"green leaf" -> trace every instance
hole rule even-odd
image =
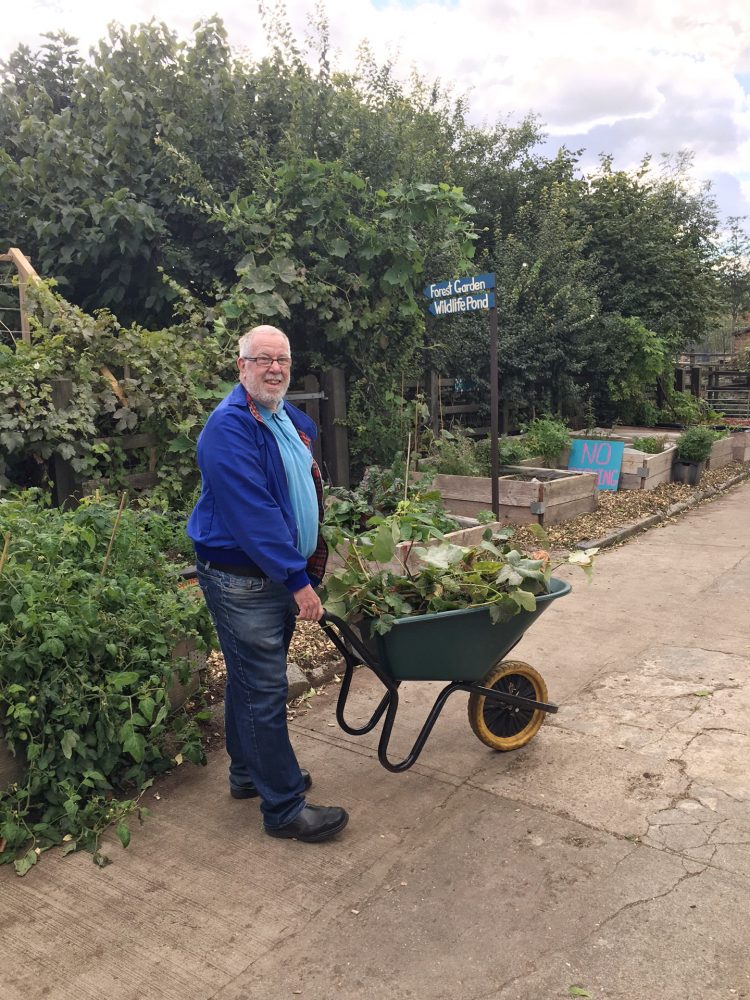
[[[16,872],[19,876],[23,876],[38,862],[38,855],[34,849],[30,849],[23,857],[15,861],[14,865]]]
[[[541,544],[543,548],[549,551],[552,546],[549,536],[542,526],[537,523],[532,523],[525,526]]]
[[[139,701],[139,709],[141,713],[148,722],[151,722],[156,705],[154,700],[151,696],[146,696]]]
[[[131,834],[128,826],[123,820],[116,826],[116,834],[124,848],[128,848],[131,838]]]
[[[69,729],[64,732],[61,742],[61,749],[66,759],[71,759],[73,749],[79,741],[79,736],[73,731]]]
[[[342,258],[346,257],[350,249],[350,245],[344,238],[336,238],[333,242],[331,246],[330,252],[335,256]]]
[[[390,526],[385,522],[378,527],[372,546],[372,558],[379,563],[387,563],[394,557],[395,551],[395,545]]]
[[[584,989],[577,986],[570,986],[568,992],[571,997],[580,997],[589,998],[592,996],[590,992]]]
[[[140,676],[138,672],[134,671],[126,671],[114,674],[110,677],[110,682],[115,689],[119,691],[125,687],[133,684],[138,681]]]
[[[534,595],[524,589],[512,590],[509,596],[523,609],[527,611],[532,612],[536,610],[536,600]]]
[[[123,742],[123,751],[130,754],[136,763],[141,763],[145,755],[146,741],[144,737],[141,733],[131,732]]]
[[[297,275],[297,270],[294,261],[286,257],[281,257],[272,259],[269,264],[269,270],[277,275],[282,282],[290,285],[295,282]]]

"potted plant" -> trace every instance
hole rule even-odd
[[[693,486],[697,485],[699,481],[717,435],[707,427],[695,426],[687,429],[677,440],[677,452],[673,467],[673,480]]]

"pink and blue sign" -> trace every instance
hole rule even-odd
[[[601,490],[616,491],[618,487],[625,444],[621,442],[602,440],[593,440],[573,439],[568,465],[568,471],[579,471],[594,472],[598,473],[597,488]]]

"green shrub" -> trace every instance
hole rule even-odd
[[[525,441],[519,438],[510,438],[502,435],[498,440],[498,466],[513,466],[530,457],[531,453]],[[491,476],[491,438],[486,438],[476,442],[475,451],[477,462],[481,476]]]
[[[490,474],[484,470],[484,463],[486,456],[480,462],[477,452],[475,443],[466,435],[462,433],[452,433],[444,430],[438,438],[433,442],[430,453],[427,457],[430,467],[440,474],[466,476],[481,476]]]
[[[682,461],[688,461],[701,462],[706,460],[710,454],[713,443],[723,435],[715,432],[706,427],[696,426],[687,429],[677,440],[677,458]]]
[[[660,454],[664,449],[667,443],[667,438],[665,434],[660,436],[646,437],[634,437],[632,441],[632,447],[643,452],[650,454]]]
[[[177,641],[192,637],[204,648],[213,634],[207,610],[196,586],[181,587],[176,568],[161,552],[161,540],[174,534],[172,524],[159,524],[159,513],[125,509],[119,514],[113,499],[89,499],[72,512],[45,508],[36,497],[28,493],[0,501],[0,532],[7,555],[0,576],[0,727],[9,746],[25,756],[25,777],[0,793],[0,863],[15,862],[18,873],[23,875],[46,849],[64,842],[64,853],[80,848],[90,849],[100,865],[107,861],[98,851],[101,834],[113,822],[124,847],[130,839],[126,815],[141,811],[137,799],[155,774],[172,767],[177,754],[198,763],[204,760],[198,729],[183,713],[171,715],[166,695],[177,667],[186,681],[190,665],[172,658]]]
[[[570,446],[570,432],[564,422],[550,416],[544,416],[531,421],[526,430],[526,443],[531,455],[541,455],[546,463],[552,463],[566,449]]]
[[[458,522],[446,512],[439,491],[431,489],[431,475],[426,473],[418,483],[411,483],[405,488],[403,467],[397,460],[390,468],[368,467],[359,486],[352,490],[339,487],[328,487],[326,500],[324,530],[328,541],[335,547],[340,542],[340,536],[348,538],[355,537],[368,529],[373,518],[393,515],[398,511],[423,527],[430,526],[438,533],[447,533],[458,529]]]

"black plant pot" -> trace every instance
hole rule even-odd
[[[673,465],[673,481],[677,482],[681,482],[691,486],[696,486],[700,479],[706,464],[705,460],[700,461],[675,459]]]

